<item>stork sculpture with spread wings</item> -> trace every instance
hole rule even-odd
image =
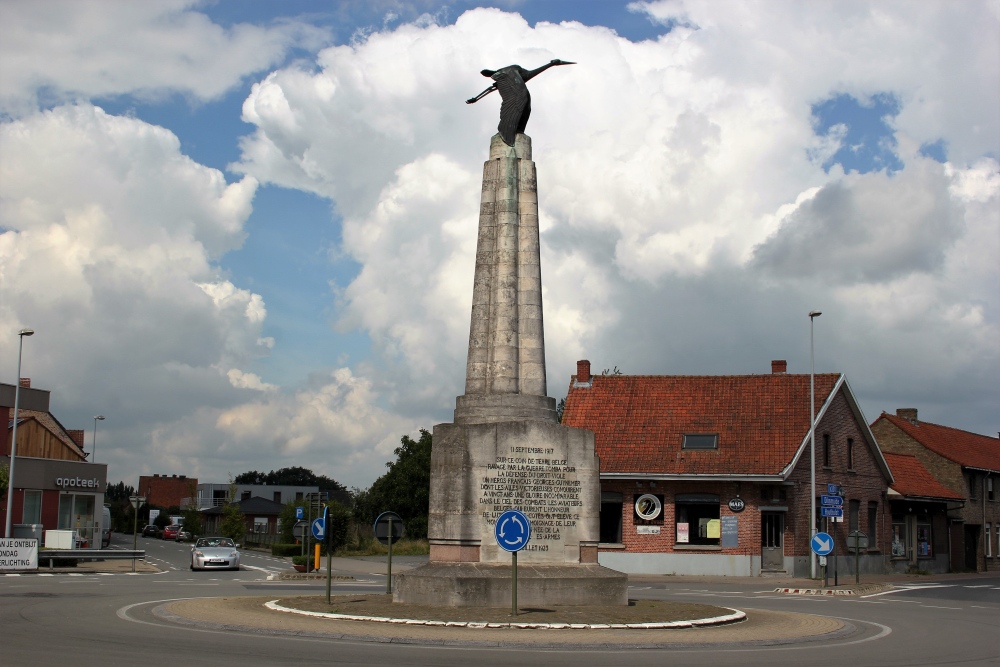
[[[526,82],[552,66],[576,64],[555,59],[540,67],[529,71],[517,65],[512,65],[496,70],[485,69],[480,72],[483,76],[492,78],[495,83],[474,98],[467,99],[466,104],[473,104],[493,91],[498,90],[502,100],[498,130],[504,142],[509,146],[513,146],[516,134],[524,132],[531,111],[530,96]]]

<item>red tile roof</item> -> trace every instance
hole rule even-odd
[[[615,473],[777,475],[791,462],[809,430],[809,375],[772,374],[740,376],[643,376],[603,375],[591,376],[591,387],[575,387],[575,375],[569,387],[562,424],[595,431],[597,452],[601,460],[601,471]],[[819,374],[815,376],[815,406],[818,413],[840,379],[840,374]],[[718,449],[707,451],[681,450],[684,434],[718,434]]]
[[[883,412],[876,421],[887,420],[926,448],[942,456],[963,466],[978,468],[1000,472],[1000,438],[985,436],[958,429],[922,421],[912,422],[907,419]]]
[[[956,493],[939,483],[914,455],[886,452],[882,452],[893,474],[894,481],[891,485],[892,489],[903,496],[955,500],[963,500],[962,496]]]
[[[21,423],[30,419],[34,419],[40,423],[44,428],[50,431],[53,435],[67,446],[69,450],[81,458],[81,460],[85,459],[86,455],[82,449],[74,440],[63,426],[51,413],[33,410],[19,409],[18,411],[19,429]],[[8,408],[8,431],[13,427],[13,418],[14,408]]]

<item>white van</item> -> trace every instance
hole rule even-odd
[[[101,548],[104,549],[109,548],[111,541],[112,525],[110,508],[104,505],[102,514],[101,533]]]

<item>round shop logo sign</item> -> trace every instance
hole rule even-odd
[[[662,510],[662,504],[657,496],[650,494],[645,494],[638,497],[635,503],[635,509],[638,516],[644,520],[652,520],[657,518],[660,514]]]
[[[736,513],[742,512],[745,508],[745,502],[741,498],[737,497],[730,500],[728,506],[730,510]]]

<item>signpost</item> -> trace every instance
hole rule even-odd
[[[834,548],[834,540],[828,533],[820,532],[814,535],[810,543],[810,546],[813,552],[819,556],[826,556],[832,552]]]
[[[866,534],[859,530],[855,530],[848,535],[847,544],[849,551],[854,551],[855,559],[856,583],[860,584],[860,551],[868,549],[868,539]]]
[[[388,546],[387,575],[386,594],[392,593],[391,581],[392,544],[400,540],[404,535],[404,529],[402,520],[397,513],[391,512],[384,512],[377,517],[374,526],[374,533],[376,538],[383,544]]]
[[[512,615],[517,617],[517,552],[527,546],[531,533],[531,524],[526,514],[517,510],[507,510],[498,517],[495,526],[495,538],[499,547],[512,554]]]
[[[138,509],[145,503],[146,499],[144,496],[133,495],[129,497],[130,503],[134,509],[134,520],[133,543],[133,551],[137,550],[137,527]],[[133,557],[132,562],[132,572],[135,573],[135,560]]]

